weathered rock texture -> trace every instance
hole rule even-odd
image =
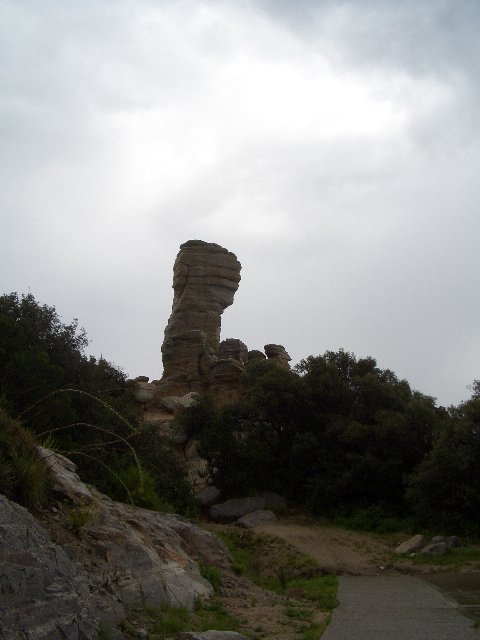
[[[227,571],[231,560],[227,550],[220,540],[181,517],[128,506],[113,501],[92,488],[90,504],[81,508],[59,502],[52,512],[43,514],[42,525],[25,509],[0,496],[0,638],[27,638],[31,640],[92,640],[98,638],[99,622],[105,622],[114,628],[125,616],[126,609],[139,606],[168,604],[193,608],[195,597],[212,594],[212,587],[201,575],[196,561],[200,559],[206,564],[216,565]],[[62,459],[50,457],[57,463],[51,467],[54,482],[61,491]],[[68,530],[69,522],[81,513],[84,519],[78,537]],[[77,477],[74,495],[81,495],[86,488]],[[123,634],[117,629],[113,638],[124,638]]]
[[[217,522],[224,523],[234,522],[243,516],[252,512],[265,509],[266,500],[262,497],[257,496],[253,497],[237,498],[230,499],[222,503],[213,505],[210,510],[210,517]]]
[[[290,369],[289,363],[291,360],[291,358],[282,345],[272,344],[268,344],[264,346],[265,353],[268,359],[271,359],[281,366],[281,367],[286,369]]]
[[[77,574],[75,566],[61,547],[53,543],[48,533],[27,510],[0,495],[0,637],[5,639],[24,638],[35,640],[88,640],[99,636],[92,604],[85,577]]]
[[[233,303],[234,295],[239,286],[241,265],[234,254],[216,244],[192,239],[181,246],[174,265],[173,285],[174,295],[171,315],[166,328],[162,351],[164,371],[157,397],[172,395],[180,396],[191,391],[198,391],[208,387],[212,365],[217,361],[220,341],[221,317],[224,310]]]

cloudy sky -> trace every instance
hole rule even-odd
[[[360,356],[371,356],[444,406],[469,398],[468,384],[480,376],[479,242],[480,238],[480,2],[474,0],[114,0],[0,0],[0,209],[2,236],[0,259],[1,293],[31,291],[40,302],[55,306],[66,323],[76,316],[91,340],[90,353],[108,358],[133,376],[161,377],[160,348],[172,301],[172,267],[180,243],[195,238],[217,243],[234,252],[242,263],[242,281],[233,306],[223,316],[222,338],[239,337],[252,349],[270,342],[283,344],[294,360],[342,347]]]

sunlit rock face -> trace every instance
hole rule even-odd
[[[163,375],[158,387],[160,395],[181,395],[189,392],[202,390],[208,386],[212,365],[216,362],[220,342],[221,316],[224,310],[233,303],[234,295],[239,286],[241,265],[234,254],[216,244],[197,240],[191,240],[181,245],[174,266],[173,282],[174,296],[171,315],[168,322],[162,347]]]

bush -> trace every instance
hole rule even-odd
[[[75,460],[83,481],[93,484],[100,490],[117,499],[128,501],[132,498],[142,506],[194,514],[196,505],[184,471],[177,458],[163,445],[152,429],[140,430],[140,410],[124,373],[104,359],[85,356],[84,351],[88,341],[84,330],[78,328],[77,320],[64,324],[53,307],[39,304],[31,294],[20,296],[13,294],[0,296],[0,388],[11,414],[21,416],[24,424],[41,438],[48,439],[56,450]],[[6,461],[1,468],[4,485],[12,473]],[[24,474],[34,467],[29,462]]]
[[[339,350],[303,360],[294,371],[287,371],[270,361],[252,361],[243,380],[246,394],[240,403],[217,411],[210,410],[196,421],[201,453],[207,460],[212,481],[226,495],[231,496],[268,490],[284,494],[294,503],[304,505],[316,514],[333,516],[339,507],[345,507],[350,511],[366,508],[373,504],[389,509],[391,516],[403,516],[406,508],[404,499],[406,479],[431,448],[434,435],[450,417],[436,407],[433,399],[411,390],[407,382],[399,380],[391,371],[378,368],[374,358],[358,359],[352,354]]]
[[[44,462],[39,456],[37,450],[37,441],[31,432],[9,416],[6,411],[0,408],[0,493],[4,494],[11,499],[27,507],[38,508],[44,505],[49,495],[51,484],[48,470]]]
[[[478,515],[480,508],[480,398],[474,394],[472,399],[462,404],[459,408],[451,410],[452,421],[446,425],[436,438],[433,448],[410,477],[408,495],[417,523],[423,526],[454,533],[480,537],[480,528],[478,524]]]

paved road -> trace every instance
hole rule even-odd
[[[335,610],[330,624],[321,640],[480,640],[480,632],[473,628],[472,621],[463,616],[454,602],[450,601],[437,589],[418,578],[409,576],[379,576],[375,577],[339,577],[339,607]]]

